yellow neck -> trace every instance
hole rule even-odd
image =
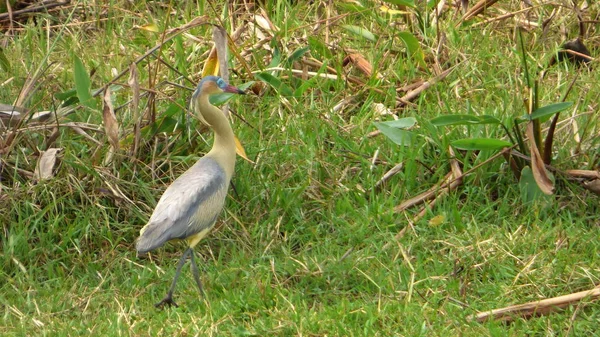
[[[212,148],[206,156],[213,158],[224,168],[228,179],[233,175],[236,156],[236,148],[233,131],[227,118],[221,110],[211,104],[208,99],[208,95],[201,95],[195,103],[199,105],[200,113],[202,114],[201,118],[214,130],[214,142]]]

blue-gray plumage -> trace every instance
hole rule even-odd
[[[137,249],[139,253],[145,253],[160,247],[166,242],[175,239],[185,239],[202,231],[212,226],[223,207],[228,185],[225,184],[226,176],[224,171],[214,159],[204,157],[173,182],[161,197],[150,219],[137,243]],[[173,206],[173,202],[178,203]]]
[[[213,129],[215,135],[212,149],[168,187],[157,204],[149,221],[142,229],[135,245],[139,255],[160,247],[170,240],[187,240],[188,248],[179,261],[174,279],[166,297],[155,306],[170,305],[178,306],[171,298],[182,267],[189,254],[191,258],[192,273],[201,293],[203,292],[197,266],[195,262],[193,248],[209,231],[213,226],[224,205],[229,184],[234,171],[236,151],[234,135],[228,120],[221,110],[210,104],[208,99],[210,95],[224,92],[244,94],[244,92],[228,84],[221,78],[214,76],[207,76],[201,80],[192,97],[191,106],[201,121]]]

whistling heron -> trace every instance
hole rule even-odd
[[[228,189],[234,170],[236,154],[236,148],[233,131],[227,118],[222,111],[209,102],[209,95],[225,92],[239,94],[245,94],[242,90],[228,84],[221,77],[207,76],[201,80],[192,96],[191,106],[201,121],[213,129],[214,133],[214,142],[211,150],[178,178],[168,187],[158,202],[149,221],[142,229],[136,244],[137,254],[143,254],[160,247],[168,241],[178,239],[187,241],[188,246],[178,263],[175,276],[167,295],[155,306],[160,307],[165,304],[177,306],[172,297],[182,266],[190,255],[192,273],[196,283],[203,296],[203,291],[198,269],[195,261],[193,248],[209,231],[213,226],[219,214],[223,208]]]

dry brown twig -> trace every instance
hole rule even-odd
[[[428,209],[432,209],[439,200],[447,195],[451,191],[457,188],[462,182],[463,174],[458,161],[455,158],[455,154],[453,149],[449,146],[448,150],[451,157],[450,162],[451,170],[438,185],[434,186],[427,191],[400,204],[394,210],[396,213],[404,211],[408,208],[431,200],[430,202],[423,206],[417,215],[409,223],[410,226],[417,222],[426,215]],[[408,227],[406,226],[396,234],[394,242],[395,241],[399,240],[405,233]],[[388,242],[383,247],[385,250],[392,242]]]
[[[487,320],[494,319],[509,322],[519,317],[529,317],[542,315],[546,315],[550,313],[555,312],[570,305],[578,304],[584,300],[594,301],[600,298],[600,285],[593,289],[556,297],[537,301],[530,302],[523,304],[515,305],[489,311],[477,313],[468,317],[468,320],[475,320],[478,322],[483,322]]]
[[[448,76],[452,70],[454,70],[458,65],[452,67],[445,70],[438,75],[424,82],[418,87],[406,93],[403,97],[399,98],[396,104],[396,107],[402,107],[408,105],[410,101],[414,100],[416,98],[424,91],[436,83]]]
[[[432,187],[427,191],[407,200],[406,200],[394,208],[394,212],[401,212],[409,208],[423,203],[426,201],[433,199],[438,199],[457,187],[462,183],[462,178],[464,175],[461,170],[457,160],[453,157],[456,157],[453,150],[450,146],[449,150],[451,157],[450,162],[451,170],[439,184]]]
[[[473,28],[479,26],[488,24],[492,22],[498,21],[514,17],[516,15],[521,13],[528,12],[536,8],[541,6],[542,5],[537,5],[533,7],[529,7],[512,12],[508,12],[499,16],[495,17],[476,23],[471,26]]]
[[[70,4],[70,1],[58,1],[48,3],[43,1],[40,5],[32,6],[19,10],[14,11],[10,10],[7,13],[0,13],[0,20],[9,19],[13,21],[15,16],[20,16],[18,15],[40,12],[46,12],[50,9],[61,6]],[[9,8],[10,9],[10,5]]]
[[[499,0],[481,0],[472,7],[471,7],[456,24],[455,27],[459,26],[461,23],[470,19],[481,13],[486,9],[490,7]]]

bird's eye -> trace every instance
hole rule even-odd
[[[217,85],[221,88],[225,87],[226,85],[225,81],[223,79],[219,78],[217,81]]]

